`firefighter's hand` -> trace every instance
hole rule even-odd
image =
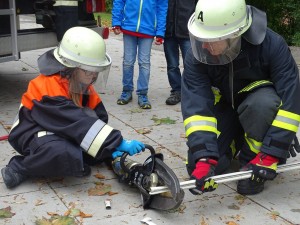
[[[127,140],[123,139],[121,143],[116,149],[117,151],[129,153],[128,154],[131,156],[141,152],[141,151],[145,149],[145,145],[143,143],[136,140]]]
[[[273,180],[277,175],[276,171],[277,169],[277,165],[279,161],[276,157],[260,152],[259,152],[254,159],[253,159],[245,166],[252,170],[252,174],[250,179],[255,181],[258,182],[263,182],[266,180]]]
[[[196,181],[196,188],[192,189],[190,189],[191,194],[197,195],[201,194],[204,192],[210,192],[215,190],[218,186],[218,184],[214,182],[214,180],[208,178],[214,176],[215,166],[216,168],[217,162],[217,161],[212,159],[206,158],[208,159],[200,159],[196,164],[196,166],[191,176],[191,179],[195,179]]]
[[[121,32],[121,27],[119,26],[114,26],[112,29],[114,33],[114,34],[119,35]]]

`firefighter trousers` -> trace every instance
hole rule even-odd
[[[258,88],[248,93],[241,102],[236,109],[232,109],[231,105],[222,103],[216,105],[216,116],[218,123],[218,129],[221,133],[218,139],[218,146],[221,160],[225,160],[224,156],[230,160],[237,155],[241,166],[245,165],[256,156],[257,152],[253,152],[245,139],[250,138],[258,142],[262,142],[278,111],[281,101],[275,90],[272,86]],[[220,170],[224,170],[222,167]]]
[[[247,93],[239,105],[234,110],[229,102],[221,101],[215,105],[215,115],[218,121],[217,126],[218,130],[220,133],[217,140],[219,155],[218,164],[215,171],[216,174],[223,174],[230,166],[233,158],[235,158],[238,154],[239,166],[241,167],[245,165],[258,154],[250,150],[250,148],[245,140],[245,133],[248,137],[260,142],[262,142],[267,131],[271,125],[278,111],[281,101],[275,90],[272,86],[261,87]],[[193,161],[189,150],[188,153],[188,161],[187,168],[189,175],[195,169],[195,162]]]
[[[56,135],[55,134],[40,136],[39,131],[25,149],[22,155],[19,155],[12,157],[8,165],[10,167],[16,171],[25,175],[33,177],[38,177],[43,176],[47,177],[66,176],[76,176],[80,174],[83,169],[83,151],[81,147],[77,144]]]

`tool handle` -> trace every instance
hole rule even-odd
[[[219,184],[234,181],[251,178],[252,170],[248,170],[250,171],[244,171],[218,175],[210,177],[210,179],[212,179],[217,183]],[[281,165],[278,166],[277,173],[280,173],[293,170],[300,169],[300,162],[295,162],[293,163]],[[150,190],[149,194],[152,195],[163,193],[169,191],[167,187],[165,186],[160,186],[158,187],[151,187]],[[180,182],[180,187],[183,189],[187,189],[194,188],[196,187],[195,182],[195,180],[192,180],[188,181]]]
[[[127,151],[126,153],[125,151],[121,157],[120,162],[120,163],[122,170],[127,173],[130,173],[129,167],[128,169],[125,165],[125,160],[128,155]],[[148,149],[150,152],[152,160],[151,171],[153,171],[154,167],[155,159],[154,161],[155,152],[154,148],[151,145],[145,144],[145,149]]]
[[[0,137],[0,141],[7,140],[9,136],[10,135],[5,135]]]

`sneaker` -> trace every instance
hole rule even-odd
[[[263,191],[264,189],[264,185],[265,181],[261,182],[257,182],[253,180],[249,179],[244,179],[246,180],[239,180],[237,186],[237,192],[242,195],[254,195],[259,193]]]
[[[145,109],[151,109],[151,105],[148,99],[147,95],[138,95],[138,103],[140,107],[140,108]]]
[[[123,91],[120,97],[117,101],[117,104],[122,105],[128,104],[132,99],[132,92],[128,91]]]
[[[92,175],[91,174],[91,169],[89,165],[85,164],[84,163],[84,167],[83,170],[78,174],[74,176],[77,177],[84,177]]]
[[[7,166],[1,169],[1,173],[3,178],[3,180],[7,188],[12,188],[17,186],[25,180],[27,179],[27,176],[26,176],[15,171],[11,168]]]
[[[167,98],[166,103],[168,105],[174,105],[178,104],[181,100],[181,93],[179,92],[172,92],[170,96],[170,97]]]

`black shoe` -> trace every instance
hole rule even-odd
[[[172,92],[170,96],[166,101],[166,104],[169,105],[175,105],[181,101],[181,93],[179,92]]]
[[[264,181],[262,182],[258,182],[248,179],[244,179],[246,180],[239,180],[237,186],[237,192],[242,195],[254,195],[259,193],[263,191],[264,189]]]
[[[80,173],[75,175],[75,177],[84,177],[92,175],[91,174],[91,169],[89,165],[85,164],[84,163],[84,168],[83,169]]]
[[[15,187],[21,183],[28,178],[26,176],[15,171],[11,168],[7,166],[3,168],[1,170],[1,175],[2,173],[3,180],[7,188],[11,188]]]

